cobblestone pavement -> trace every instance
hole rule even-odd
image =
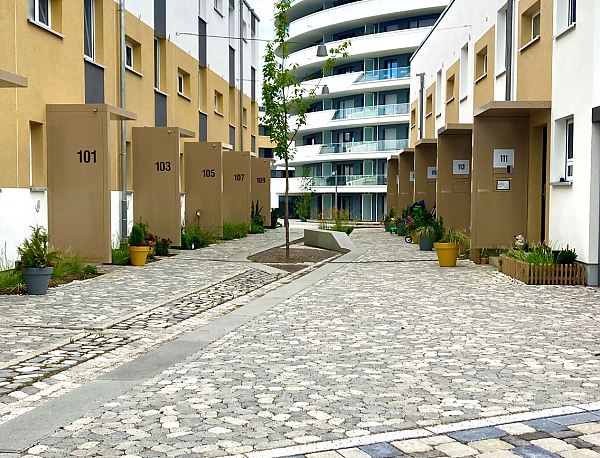
[[[259,451],[352,438],[367,445],[381,433],[411,436],[417,428],[427,428],[427,435],[444,433],[434,427],[452,427],[452,423],[483,418],[486,422],[503,415],[595,402],[599,397],[598,318],[599,290],[594,288],[523,285],[496,272],[493,268],[460,261],[456,269],[441,268],[432,260],[433,253],[419,253],[417,247],[377,229],[360,229],[352,237],[367,253],[220,339],[198,353],[141,384],[42,441],[35,453],[41,456],[218,456],[238,454],[259,458]],[[417,458],[458,457],[494,453],[485,457],[509,458],[504,448],[514,444],[514,453],[525,458],[541,457],[539,448],[567,458],[598,458],[586,438],[577,446],[557,437],[578,450],[548,450],[555,441],[537,442],[550,436],[522,436],[533,431],[514,429],[508,432],[516,440],[468,445],[479,439],[442,443],[415,443]],[[408,445],[391,445],[396,451],[384,445],[339,453],[346,458],[386,457],[413,453]],[[600,422],[595,413],[580,423]],[[335,454],[315,458],[340,458]]]
[[[258,247],[284,241],[285,233],[279,230],[217,245],[227,254],[208,262],[202,250],[191,252],[181,252],[175,257],[151,264],[142,269],[127,267],[103,266],[112,272],[100,278],[66,285],[49,291],[46,303],[39,296],[1,296],[0,314],[3,318],[0,328],[0,424],[34,407],[39,403],[68,391],[106,371],[174,338],[181,333],[202,325],[276,287],[281,274],[265,272],[255,269],[252,263],[227,262],[226,257]],[[11,307],[28,314],[20,320],[29,324],[13,326],[17,314]],[[161,291],[160,296],[145,285],[152,280]],[[138,292],[134,287],[140,276],[142,286]],[[91,332],[85,328],[100,326],[101,331]],[[52,317],[58,310],[63,311],[57,318]],[[293,237],[301,236],[301,232],[293,231]],[[135,302],[133,306],[125,304],[127,300]],[[193,291],[185,296],[181,291]],[[162,299],[176,296],[175,300]],[[124,273],[128,281],[121,280]],[[194,269],[193,277],[187,274]],[[104,315],[107,310],[113,315]]]

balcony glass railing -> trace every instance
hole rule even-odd
[[[323,187],[324,186],[335,186],[337,181],[337,186],[370,186],[387,185],[387,175],[339,175],[341,176],[319,177],[312,177],[313,182],[313,186]]]
[[[348,119],[368,117],[386,116],[393,115],[401,115],[408,114],[411,106],[407,103],[403,103],[401,104],[395,104],[363,107],[343,109],[337,110],[332,119]]]
[[[409,77],[410,75],[410,67],[398,67],[396,68],[384,69],[369,71],[365,71],[364,74],[355,82],[366,82]]]
[[[352,153],[360,153],[394,151],[398,151],[409,146],[409,139],[400,139],[398,140],[386,140],[362,142],[353,142],[339,143],[323,144],[318,154]]]

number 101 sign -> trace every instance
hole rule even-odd
[[[493,168],[506,168],[507,166],[514,167],[514,149],[495,149],[494,151]]]

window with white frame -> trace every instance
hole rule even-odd
[[[436,85],[436,99],[435,103],[436,107],[435,108],[436,116],[441,114],[442,107],[443,103],[442,96],[442,71],[441,69],[437,72]]]
[[[178,83],[178,94],[183,95],[184,95],[184,76],[182,73],[178,73],[177,81]]]
[[[29,0],[29,16],[32,21],[51,27],[51,0]]]
[[[531,40],[533,40],[539,37],[540,36],[541,28],[541,15],[539,11],[538,12],[533,14],[531,18]]]
[[[160,44],[159,39],[155,37],[154,42],[154,85],[155,89],[160,89]]]
[[[569,0],[568,7],[568,26],[570,26],[576,23],[576,0]]]
[[[570,118],[566,120],[566,145],[565,152],[566,160],[565,173],[567,182],[573,180],[573,169],[574,147],[574,119]]]
[[[129,43],[125,42],[125,64],[126,68],[131,69],[133,69],[133,64],[134,66],[133,59],[133,46]]]
[[[460,99],[462,100],[468,96],[468,73],[469,69],[468,54],[468,43],[461,48],[460,61]]]
[[[95,59],[95,0],[84,0],[84,55],[93,60]]]
[[[505,6],[497,12],[496,41],[496,73],[500,74],[506,70],[507,52],[506,42],[507,12],[507,7]]]

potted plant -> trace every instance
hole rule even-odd
[[[386,232],[390,232],[390,230],[393,225],[392,220],[396,219],[396,214],[394,208],[391,208],[389,212],[390,213],[384,213],[383,215],[383,219],[384,227]]]
[[[439,241],[439,242],[434,243],[440,267],[455,267],[460,247],[466,243],[468,239],[466,234],[462,231],[458,231],[450,229],[445,229],[443,235]]]
[[[276,229],[277,225],[278,218],[279,214],[279,208],[272,208],[271,211],[271,226],[270,224],[271,229]]]
[[[147,224],[140,222],[134,224],[128,238],[128,247],[131,263],[134,266],[143,266],[146,264],[146,260],[150,250],[147,240]]]
[[[442,238],[444,234],[443,229],[443,223],[441,219],[439,220],[432,219],[430,223],[427,224],[416,229],[416,235],[418,236],[418,240],[419,246],[421,251],[432,251],[433,247],[433,244]]]
[[[48,236],[46,230],[42,227],[37,226],[32,228],[32,234],[30,238],[25,240],[22,246],[18,247],[18,252],[21,257],[21,264],[27,287],[28,294],[33,295],[41,295],[46,294],[53,268],[52,260],[55,258],[55,253],[49,251]]]

